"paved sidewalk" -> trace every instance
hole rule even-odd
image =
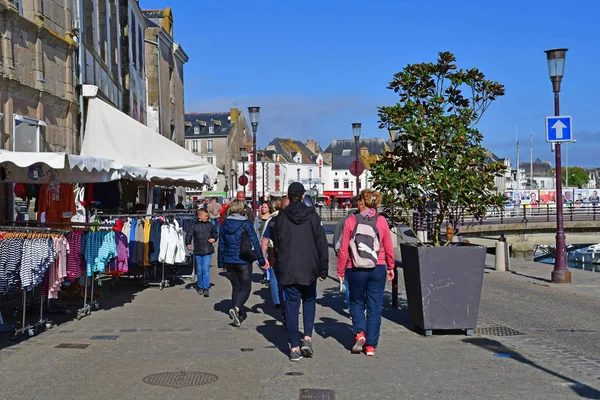
[[[536,339],[530,337],[532,351],[516,351],[509,338],[490,336],[436,335],[427,339],[411,330],[406,309],[390,310],[389,285],[385,306],[381,340],[376,357],[349,354],[352,337],[349,318],[336,280],[328,279],[318,286],[319,302],[314,338],[315,357],[294,364],[288,361],[286,331],[274,318],[279,313],[270,306],[269,291],[256,282],[248,305],[252,310],[242,328],[232,328],[228,316],[230,285],[213,267],[211,298],[203,298],[182,285],[160,290],[153,288],[137,291],[129,287],[119,287],[116,294],[106,293],[100,301],[107,308],[79,321],[71,321],[14,346],[0,340],[0,390],[3,399],[218,399],[444,399],[555,399],[600,398],[600,381],[595,375],[560,369],[535,357]],[[194,371],[215,375],[218,380],[204,385],[178,388],[156,386],[144,382],[144,378],[155,373]],[[332,397],[300,397],[301,389],[326,389]],[[55,348],[60,344],[88,344],[86,349]],[[498,327],[494,321],[483,320],[480,327]],[[186,383],[181,373],[174,378],[175,386]],[[590,371],[600,370],[600,365],[590,358]],[[255,283],[261,274],[255,269]],[[96,335],[104,336],[102,340],[91,339]],[[329,275],[336,275],[333,264]]]
[[[574,294],[592,297],[600,299],[600,273],[570,268],[572,279],[572,284],[553,284],[551,281],[551,273],[553,269],[553,265],[511,258],[510,261],[511,272],[495,272],[495,256],[488,254],[485,265],[489,267],[486,272],[504,276],[508,279],[513,279],[550,287],[554,289]]]

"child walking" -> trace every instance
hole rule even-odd
[[[213,243],[218,239],[218,235],[212,223],[208,221],[208,212],[204,209],[198,209],[198,220],[191,229],[187,232],[186,239],[186,243],[189,250],[192,250],[192,241],[196,263],[197,281],[197,293],[205,297],[209,297],[210,281],[210,264],[212,255],[214,251]]]

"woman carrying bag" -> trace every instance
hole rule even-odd
[[[367,356],[374,356],[379,341],[383,300],[386,282],[392,280],[394,276],[394,251],[389,227],[385,218],[377,214],[377,208],[381,202],[381,194],[374,190],[363,190],[360,194],[358,201],[358,213],[347,218],[344,225],[338,257],[337,275],[341,280],[348,279],[350,295],[350,310],[355,338],[355,343],[352,349],[352,353],[360,353],[364,349]]]
[[[232,201],[228,209],[229,216],[224,221],[219,232],[220,236],[218,258],[218,267],[227,272],[232,286],[232,308],[228,311],[234,326],[239,327],[247,316],[244,306],[249,297],[251,289],[252,264],[257,261],[260,266],[268,265],[263,256],[258,238],[252,224],[245,214],[243,201],[237,199]]]

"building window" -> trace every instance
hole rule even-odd
[[[214,157],[207,157],[207,162],[212,165],[214,165]]]
[[[309,180],[311,180],[312,182],[313,176],[313,169],[309,169]]]
[[[200,133],[200,127],[201,126],[198,125],[194,126],[194,133],[195,135],[199,135]]]
[[[339,180],[335,179],[334,182],[334,189],[339,189]]]
[[[192,143],[192,152],[197,153],[198,151],[198,142],[200,141],[196,140],[193,140]]]
[[[22,0],[9,0],[9,2],[13,4],[18,10],[20,14],[23,14],[22,4]]]
[[[319,167],[319,178],[322,178],[322,169],[323,168]]]
[[[344,189],[349,189],[349,180],[345,179],[343,185],[344,185]]]
[[[137,59],[136,32],[136,25],[138,25],[134,23],[135,19],[134,13],[132,12],[131,11],[130,20],[131,29],[130,44],[132,54],[131,57],[131,62],[134,67],[135,67]]]
[[[300,170],[298,167],[297,172],[297,181],[300,181]]]
[[[540,182],[540,186],[541,188],[545,188],[545,183],[542,179]]]
[[[138,26],[138,51],[139,69],[139,73],[140,77],[143,77],[144,69],[144,47],[144,42],[142,37],[143,33],[141,26]]]
[[[213,153],[213,140],[207,140],[207,152],[209,153]]]
[[[210,126],[209,127],[209,134],[214,134],[214,126],[212,125]]]
[[[170,65],[169,70],[169,86],[170,100],[173,101],[174,97],[174,90],[173,75],[174,69]]]

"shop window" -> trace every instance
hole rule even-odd
[[[335,179],[337,180],[332,181],[335,183],[333,185],[334,189],[339,189],[339,180]]]

